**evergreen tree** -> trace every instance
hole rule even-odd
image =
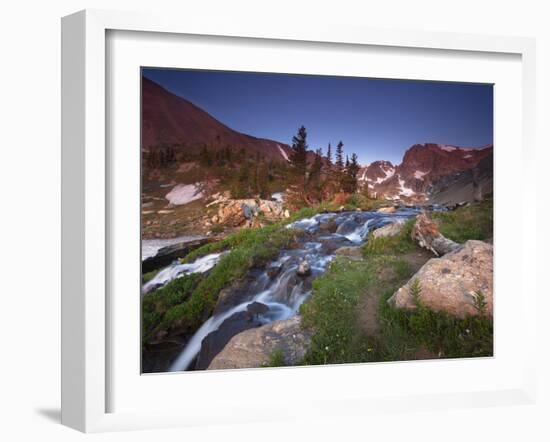
[[[335,155],[336,159],[335,163],[336,169],[338,173],[342,172],[344,168],[343,153],[343,144],[341,140],[337,145],[336,149],[336,153]]]
[[[290,161],[293,167],[296,174],[300,179],[304,179],[306,175],[307,167],[307,134],[305,126],[301,126],[298,131],[297,135],[293,137],[292,142],[292,153],[290,157]]]
[[[348,193],[354,193],[357,191],[358,183],[357,178],[360,168],[357,156],[354,152],[351,157],[351,161],[347,159],[347,165],[342,184],[343,190]]]
[[[327,153],[326,158],[328,162],[328,165],[331,166],[332,164],[332,151],[331,144],[329,141],[327,149]]]
[[[319,189],[321,184],[321,174],[323,163],[322,159],[323,159],[322,153],[322,149],[317,149],[315,158],[310,170],[308,178],[308,184],[310,188]]]

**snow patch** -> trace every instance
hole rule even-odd
[[[423,177],[429,172],[424,172],[417,170],[416,172],[415,170],[414,176],[416,179],[420,179],[423,180]]]
[[[471,158],[472,156],[470,153],[469,155],[466,155],[462,158]]]
[[[399,189],[399,193],[400,195],[409,197],[414,195],[415,193],[413,190],[405,186],[405,182],[400,176],[399,179],[399,184],[400,188]]]
[[[451,151],[457,150],[457,147],[449,145],[438,145],[439,148],[443,150],[449,152],[453,152]]]
[[[281,154],[287,162],[290,162],[290,160],[287,154],[283,148],[278,144],[277,145],[277,146]]]
[[[271,195],[271,197],[272,199],[278,202],[283,203],[284,192],[276,192]]]
[[[194,184],[179,184],[174,187],[165,197],[171,204],[176,205],[183,205],[202,198],[204,196],[201,190],[200,191],[199,182]]]

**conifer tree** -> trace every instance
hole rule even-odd
[[[293,137],[292,142],[292,152],[290,157],[290,161],[292,165],[297,176],[301,179],[305,179],[306,174],[307,170],[307,151],[308,147],[307,142],[307,134],[305,126],[301,126],[298,131],[297,135]]]
[[[327,153],[326,158],[328,162],[328,165],[331,166],[332,164],[332,149],[331,144],[329,141],[327,149]]]
[[[336,149],[335,160],[335,164],[337,172],[342,172],[344,168],[343,151],[343,144],[341,140],[337,145]]]

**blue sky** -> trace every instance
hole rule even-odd
[[[143,75],[176,94],[194,103],[228,126],[240,132],[289,144],[300,125],[304,125],[308,133],[308,143],[311,149],[322,147],[324,152],[329,141],[334,147],[341,139],[347,154],[356,152],[362,165],[380,159],[389,160],[396,164],[400,163],[405,150],[414,144],[430,142],[469,147],[477,147],[493,143],[493,85],[401,80],[390,80],[343,77],[163,69],[143,69]]]

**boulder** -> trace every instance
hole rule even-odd
[[[401,232],[407,220],[402,219],[398,219],[391,223],[376,229],[372,231],[372,235],[374,238],[394,236]]]
[[[236,335],[231,339],[221,352],[216,355],[207,369],[222,369],[255,368],[269,363],[271,356],[276,352],[282,352],[284,365],[296,365],[303,359],[310,345],[312,335],[310,331],[301,328],[301,317],[297,315],[287,320],[276,321],[257,328],[247,330]]]
[[[463,318],[467,315],[475,315],[480,314],[474,305],[478,293],[482,293],[486,302],[486,306],[481,313],[488,317],[492,317],[493,313],[493,245],[481,241],[470,240],[458,249],[446,254],[440,258],[434,258],[428,261],[403,287],[399,288],[387,302],[394,307],[412,309],[416,308],[410,289],[412,282],[417,280],[421,289],[419,299],[421,304],[434,311],[444,311],[455,316]]]
[[[397,209],[396,208],[392,206],[393,207],[383,207],[377,210],[378,213],[384,213],[388,214],[395,213]]]
[[[297,274],[300,276],[309,276],[311,273],[311,266],[308,261],[304,259],[300,263],[297,270]]]
[[[346,246],[338,248],[334,253],[334,254],[338,255],[351,257],[360,258],[362,257],[362,254],[361,247],[353,246]]]
[[[460,248],[461,245],[443,236],[439,231],[438,225],[428,217],[427,213],[421,213],[417,217],[411,233],[411,238],[415,241],[422,247],[432,251],[436,256],[440,256]]]
[[[170,265],[173,261],[186,255],[197,248],[213,240],[209,238],[200,238],[189,241],[185,241],[160,248],[154,256],[146,258],[142,263],[142,272],[145,273]]]

